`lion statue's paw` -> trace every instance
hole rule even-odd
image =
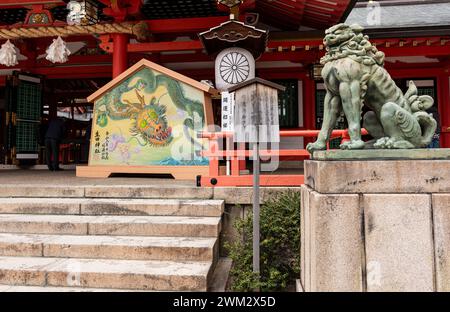
[[[410,142],[405,140],[393,138],[385,137],[378,139],[376,143],[374,145],[375,148],[382,149],[411,149],[416,147]]]
[[[393,147],[393,141],[388,137],[384,137],[379,139],[374,144],[374,148],[381,149],[388,149]]]
[[[321,150],[325,150],[326,148],[326,143],[322,143],[322,142],[317,141],[313,143],[308,143],[306,147],[307,150],[311,155],[313,151]]]
[[[363,149],[365,145],[364,141],[360,140],[355,140],[353,141],[347,141],[341,144],[340,147],[341,149],[346,150],[359,149]]]

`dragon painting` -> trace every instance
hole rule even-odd
[[[104,95],[96,104],[96,123],[101,127],[105,127],[108,123],[108,118],[112,120],[118,120],[129,119],[133,122],[130,131],[133,139],[137,140],[141,146],[167,146],[173,140],[172,129],[168,123],[166,115],[166,107],[160,103],[161,97],[168,94],[176,107],[181,110],[187,113],[187,117],[183,121],[185,135],[190,139],[193,144],[199,145],[190,135],[188,129],[194,129],[195,119],[200,118],[203,126],[204,119],[203,106],[201,102],[192,100],[186,97],[182,88],[179,82],[169,77],[162,75],[156,75],[151,69],[144,69],[135,75],[126,79],[118,86]],[[150,99],[149,103],[145,103],[143,92],[153,94],[160,86],[164,86],[168,92],[158,99],[154,97]],[[135,103],[123,99],[122,94],[134,91],[140,103]],[[138,78],[136,82],[132,83],[137,75]],[[194,115],[198,113],[198,117]]]
[[[337,118],[342,110],[348,122],[350,140],[341,144],[341,149],[361,149],[365,148],[396,149],[425,147],[430,143],[435,132],[437,124],[431,115],[425,111],[434,105],[434,99],[426,95],[418,96],[418,90],[411,80],[408,91],[404,94],[396,85],[384,67],[384,53],[380,51],[369,41],[369,37],[363,34],[363,27],[355,25],[338,24],[326,30],[324,40],[327,52],[320,62],[324,65],[322,73],[327,93],[324,102],[324,117],[322,127],[316,142],[307,145],[307,149],[310,153],[316,150],[326,149],[326,143],[329,139]],[[364,104],[371,110],[364,115],[363,126],[374,139],[368,142],[361,141],[361,112]]]

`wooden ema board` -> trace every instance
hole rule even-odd
[[[77,177],[97,177],[104,178],[116,173],[145,174],[170,174],[177,179],[195,179],[197,175],[207,174],[209,166],[209,159],[202,155],[202,151],[207,149],[207,140],[197,139],[197,133],[213,123],[211,100],[211,95],[218,94],[216,90],[207,85],[194,80],[149,61],[143,59],[87,98],[94,105],[88,166],[77,166]]]

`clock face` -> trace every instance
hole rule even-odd
[[[220,74],[221,78],[226,82],[230,84],[235,84],[240,83],[246,81],[249,76],[250,72],[250,65],[249,61],[245,55],[238,52],[231,52],[224,55],[220,62],[220,68],[219,66]]]

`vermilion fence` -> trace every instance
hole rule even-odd
[[[232,142],[233,136],[233,132],[216,132],[212,133],[206,132],[202,132],[198,136],[209,140],[209,149],[202,154],[209,158],[209,176],[198,176],[197,183],[198,186],[251,186],[253,182],[252,175],[246,174],[241,174],[241,170],[245,168],[245,160],[253,156],[252,150],[246,149],[245,144],[236,144]],[[301,174],[263,174],[259,177],[261,186],[301,186],[304,182],[304,176]],[[260,154],[261,158],[266,159],[272,157],[277,157],[281,160],[302,160],[309,159],[309,154],[306,149],[261,149]],[[280,137],[314,138],[318,136],[320,130],[280,130]],[[348,130],[334,130],[330,138],[342,138],[342,142],[349,140]],[[219,166],[219,160],[225,160],[229,161],[229,170],[228,174],[225,166]],[[363,129],[361,134],[366,135],[367,131]]]

